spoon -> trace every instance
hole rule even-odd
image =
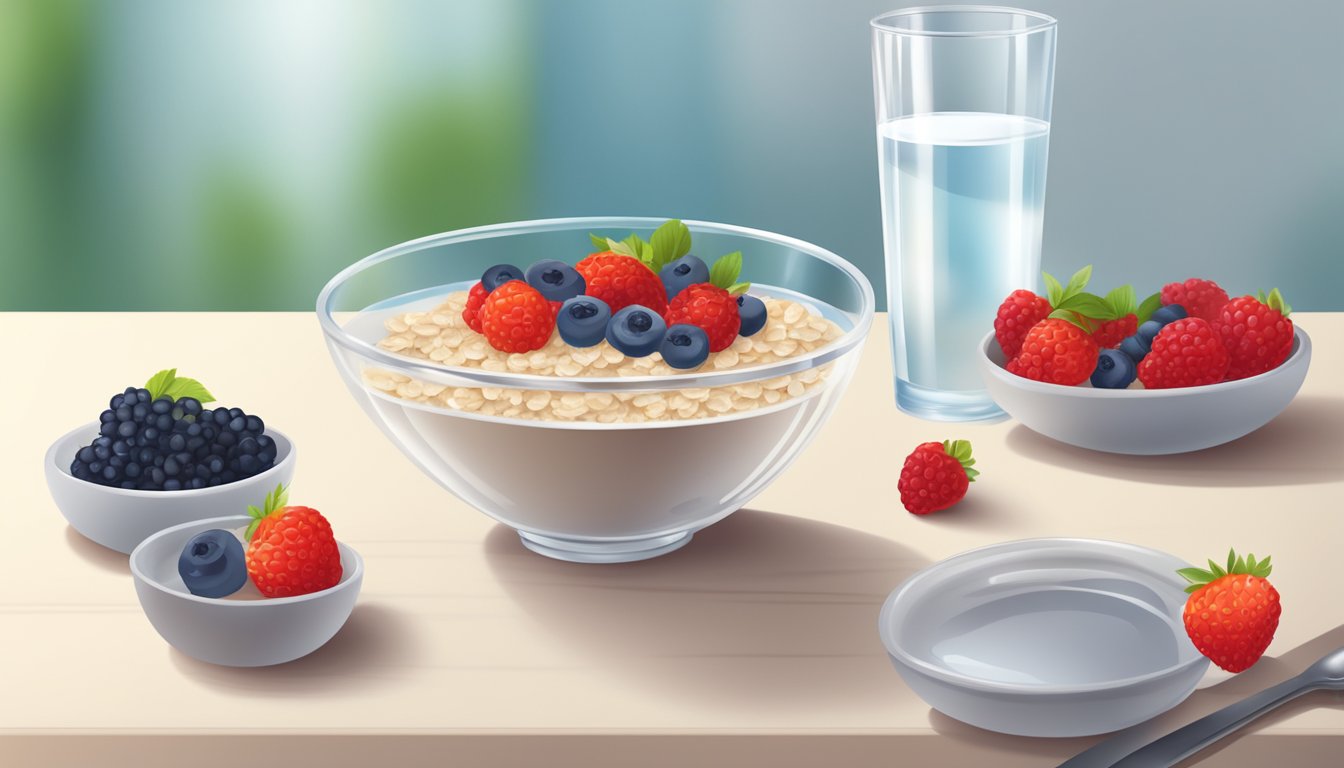
[[[1315,690],[1344,690],[1344,647],[1325,656],[1296,676],[1212,713],[1117,759],[1113,755],[1116,740],[1125,737],[1117,736],[1102,742],[1061,764],[1058,768],[1158,768],[1175,764],[1277,707],[1305,693]]]

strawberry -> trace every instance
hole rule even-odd
[[[1029,290],[1021,289],[1014,291],[1002,302],[997,311],[994,323],[995,336],[1006,359],[1012,359],[1019,354],[1026,335],[1031,328],[1046,318],[1053,310],[1049,301]]]
[[[1075,323],[1059,318],[1050,318],[1040,322],[1028,332],[1019,355],[1008,362],[1006,368],[1011,373],[1033,380],[1070,386],[1080,384],[1091,376],[1096,366],[1100,350],[1089,332]]]
[[[1210,323],[1200,317],[1189,317],[1166,324],[1153,339],[1151,349],[1138,366],[1137,376],[1147,390],[1208,385],[1222,381],[1228,369],[1230,357],[1220,337]]]
[[[1250,377],[1276,368],[1286,359],[1292,348],[1294,329],[1292,321],[1288,319],[1291,309],[1277,289],[1272,289],[1267,298],[1262,292],[1258,297],[1246,296],[1233,299],[1224,305],[1213,326],[1231,357],[1225,380],[1233,380]]]
[[[1171,283],[1164,286],[1160,293],[1161,305],[1179,304],[1186,310],[1187,316],[1201,318],[1212,323],[1217,319],[1223,306],[1228,302],[1228,293],[1213,281],[1191,277],[1182,283]]]
[[[1226,568],[1209,560],[1209,569],[1185,568],[1177,572],[1192,584],[1185,590],[1190,593],[1183,612],[1183,621],[1188,635],[1198,651],[1226,671],[1236,673],[1247,669],[1259,660],[1273,639],[1282,610],[1279,594],[1267,579],[1272,569],[1269,556],[1258,562],[1252,554],[1242,559],[1230,550]]]
[[[491,347],[509,353],[523,353],[539,349],[547,344],[555,327],[555,313],[551,304],[533,287],[523,281],[515,280],[501,285],[489,294],[480,314],[482,331]]]
[[[281,485],[267,496],[262,509],[250,505],[248,511],[253,520],[244,534],[249,543],[245,558],[248,574],[258,590],[266,597],[287,597],[308,594],[333,587],[339,582],[343,572],[339,551],[330,525],[318,510],[300,506],[287,506],[288,491]]]
[[[668,326],[679,324],[690,324],[701,328],[708,335],[710,352],[717,352],[727,348],[736,340],[740,327],[740,317],[736,298],[726,290],[709,283],[690,285],[675,296],[664,316]]]
[[[484,304],[489,293],[481,282],[477,282],[470,290],[462,315],[469,328],[479,334],[482,330],[480,320],[480,311]]]
[[[898,480],[898,488],[903,506],[911,513],[921,515],[948,508],[965,496],[970,482],[980,473],[975,469],[969,440],[922,443],[906,458]]]
[[[638,258],[609,251],[592,254],[579,262],[575,267],[585,280],[587,295],[600,299],[608,304],[613,314],[628,306],[636,304],[643,306],[659,314],[663,314],[667,308],[666,292],[662,282],[654,271]]]

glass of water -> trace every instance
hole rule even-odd
[[[1038,286],[1056,33],[1056,19],[1032,11],[984,6],[940,6],[896,10],[872,20],[877,132],[888,302],[897,405],[904,411],[929,419],[963,421],[1000,418],[1002,414],[985,391],[977,368],[978,342],[991,330],[998,304],[1013,290]]]

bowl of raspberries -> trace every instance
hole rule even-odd
[[[1121,286],[1102,296],[1086,290],[1092,272],[1088,266],[1063,284],[1046,273],[1046,297],[1021,289],[1006,297],[980,349],[982,373],[990,394],[1005,411],[1033,431],[1068,444],[1099,451],[1138,455],[1172,454],[1199,450],[1233,441],[1265,425],[1289,405],[1305,379],[1311,358],[1310,337],[1291,320],[1291,308],[1278,290],[1234,297],[1212,280],[1196,278],[1170,283],[1140,302],[1132,286]]]
[[[212,394],[198,381],[177,375],[176,369],[166,369],[152,376],[142,387],[130,386],[112,396],[96,421],[71,430],[50,446],[44,460],[46,483],[59,510],[76,532],[101,545],[128,555],[147,536],[165,528],[200,519],[238,513],[270,486],[291,481],[297,456],[292,441],[261,418],[236,407],[216,405]]]
[[[586,218],[519,222],[450,232],[388,248],[345,269],[325,287],[318,299],[318,317],[336,366],[358,403],[410,460],[453,494],[519,533],[525,546],[547,556],[579,562],[622,562],[658,556],[684,546],[695,532],[731,513],[765,488],[802,450],[829,416],[850,378],[873,315],[873,288],[859,270],[823,248],[780,235],[723,224],[642,218]]]

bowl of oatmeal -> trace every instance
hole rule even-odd
[[[764,320],[752,334],[725,339],[695,368],[672,367],[659,351],[637,357],[618,338],[580,347],[568,344],[559,327],[546,336],[544,321],[534,349],[521,352],[499,350],[500,324],[481,326],[472,289],[501,264],[527,265],[551,259],[582,269],[606,237],[613,246],[630,237],[655,242],[662,219],[610,217],[528,221],[459,230],[400,244],[371,255],[334,276],[317,298],[318,317],[334,363],[357,403],[412,462],[451,493],[518,532],[525,546],[543,555],[578,562],[626,562],[663,555],[689,543],[694,533],[738,510],[783,472],[821,428],[850,380],[874,314],[871,284],[854,266],[823,248],[782,235],[718,223],[686,221],[693,254],[740,254],[740,281],[751,281],[746,293],[763,304]],[[671,319],[669,336],[683,325],[674,300],[649,312]],[[602,279],[589,270],[589,291],[596,295]],[[555,320],[566,309],[554,302]]]

